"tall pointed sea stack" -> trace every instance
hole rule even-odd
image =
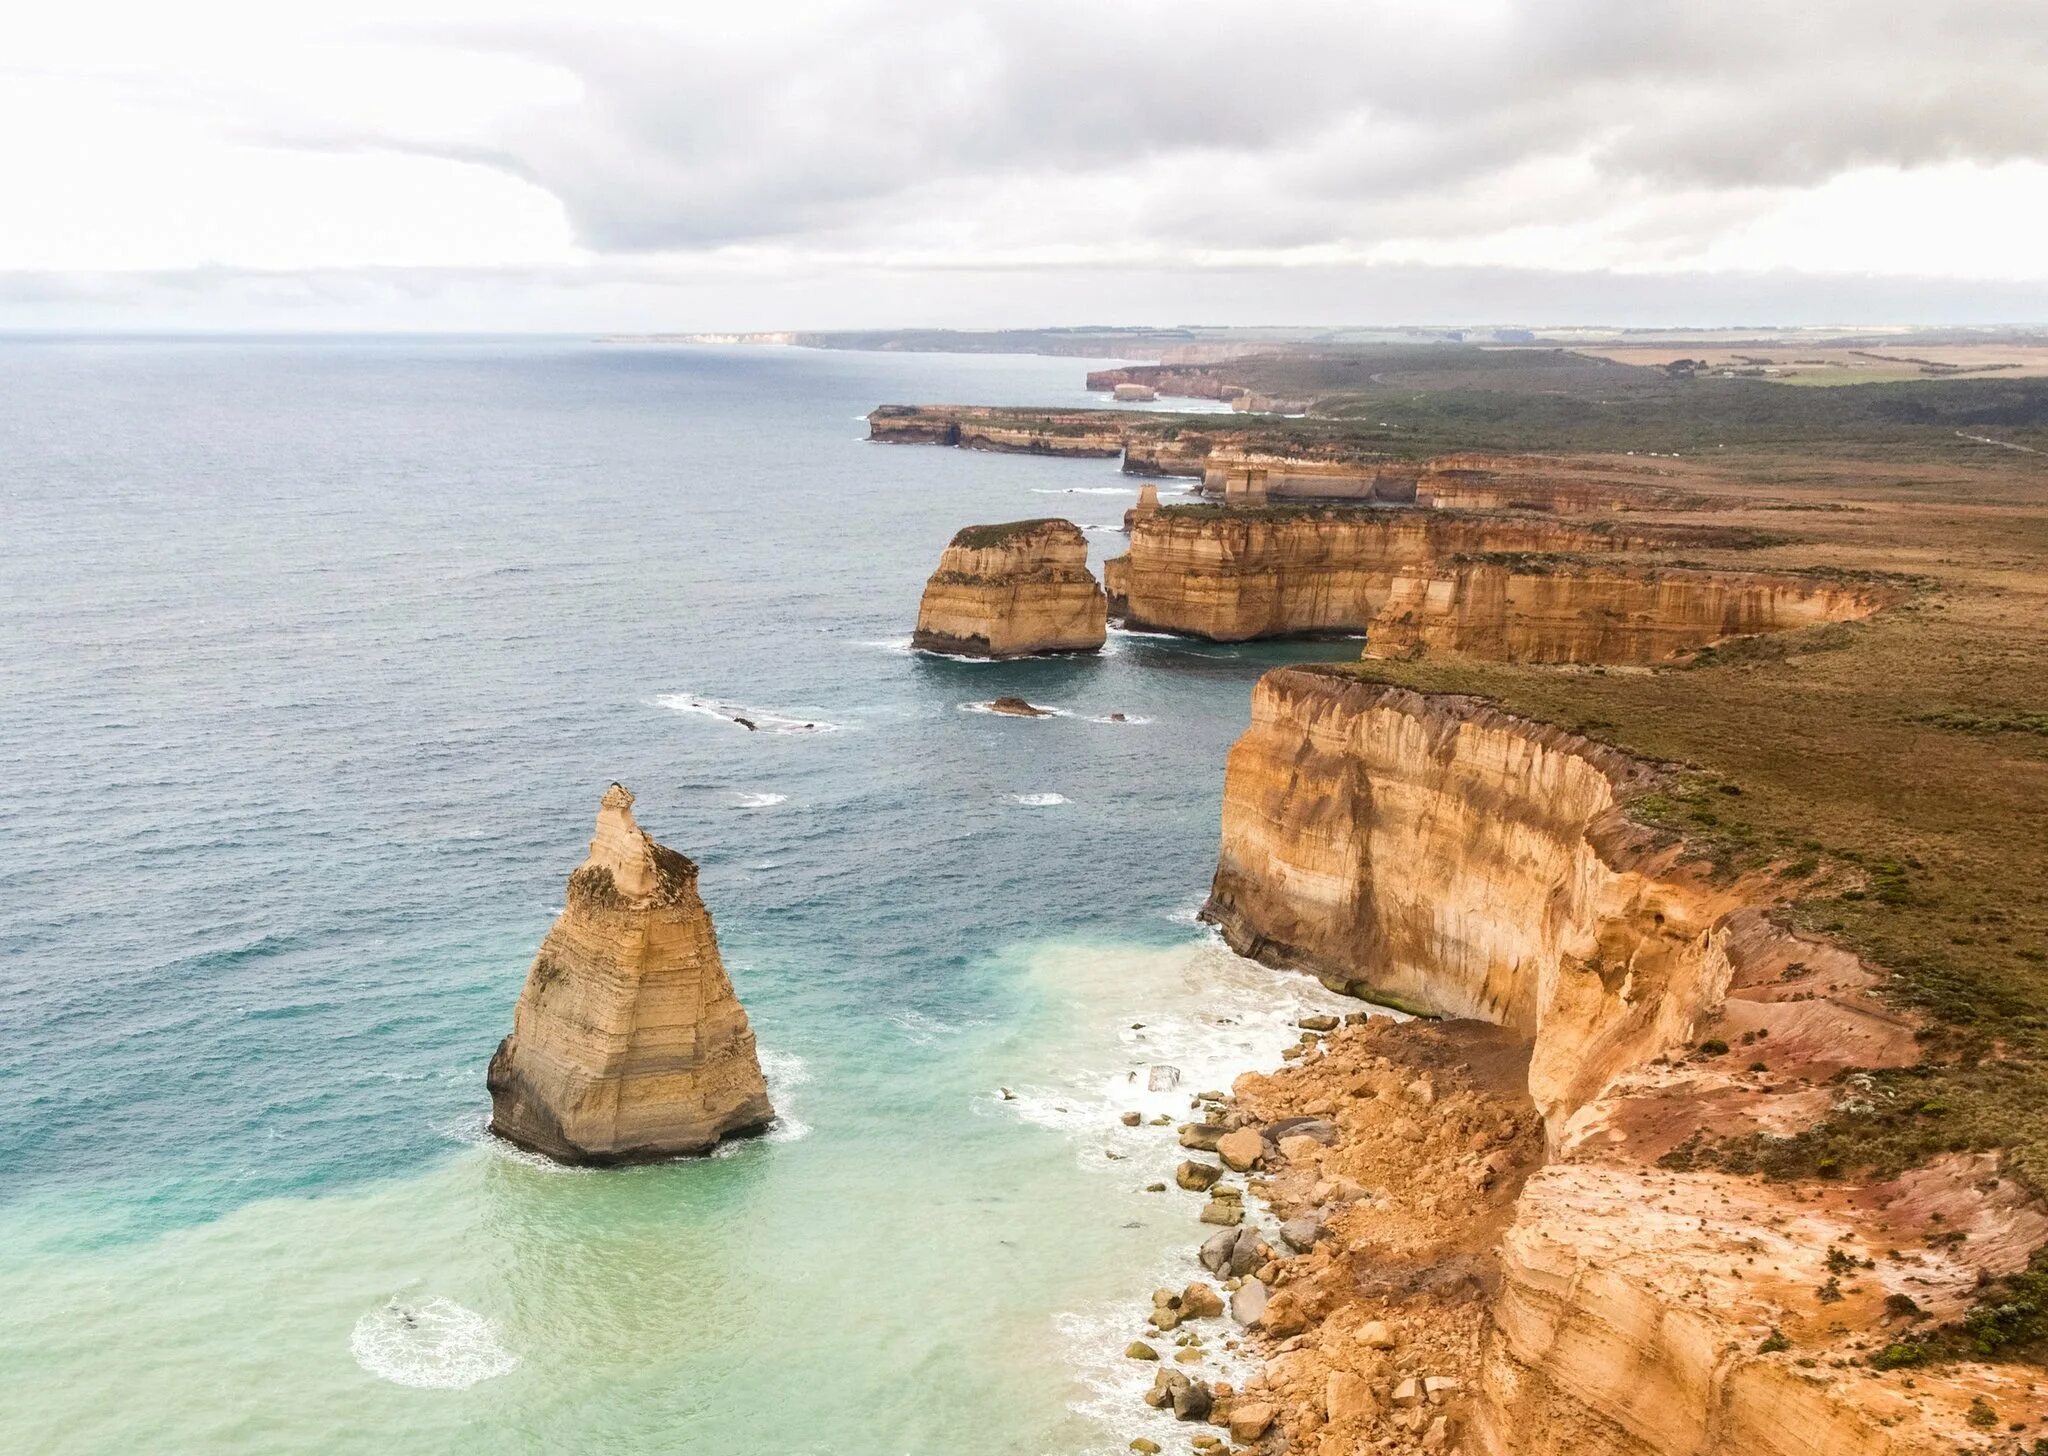
[[[633,794],[615,782],[603,797],[588,858],[569,878],[565,906],[536,955],[515,1010],[513,1032],[500,1044],[488,1071],[495,1134],[563,1163],[616,1164],[706,1152],[723,1138],[761,1131],[773,1117],[748,1020],[722,965],[711,919],[697,892],[697,865],[640,830],[632,814]]]

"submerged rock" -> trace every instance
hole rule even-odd
[[[707,1152],[722,1139],[762,1131],[774,1119],[752,1032],[720,959],[711,917],[697,894],[697,865],[640,830],[632,815],[633,794],[614,783],[603,797],[587,859],[569,878],[564,908],[539,949],[515,1009],[513,1030],[492,1057],[487,1078],[493,1104],[491,1128],[497,1135],[562,1163],[616,1164]]]

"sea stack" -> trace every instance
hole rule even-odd
[[[499,1045],[488,1071],[495,1134],[562,1163],[592,1165],[631,1163],[707,1152],[722,1139],[763,1131],[773,1118],[753,1034],[721,961],[710,915],[697,895],[697,864],[657,842],[634,822],[632,792],[614,782],[603,796],[587,858],[569,877],[565,905],[533,961],[515,1010],[513,1032]]]
[[[1087,567],[1087,541],[1079,527],[1063,519],[1037,519],[968,527],[954,536],[923,594],[912,645],[923,650],[957,655],[996,658],[1100,650],[1106,639],[1106,601],[1102,588]]]

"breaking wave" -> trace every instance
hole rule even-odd
[[[399,1385],[430,1389],[464,1389],[510,1372],[520,1364],[520,1358],[500,1344],[495,1322],[448,1299],[436,1297],[414,1307],[395,1298],[357,1320],[350,1337],[350,1349],[359,1366],[370,1374]]]

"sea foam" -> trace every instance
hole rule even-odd
[[[495,1322],[450,1300],[438,1296],[414,1307],[395,1298],[357,1320],[350,1337],[350,1349],[361,1369],[395,1384],[426,1389],[464,1389],[511,1372],[521,1359],[501,1344]]]
[[[779,734],[826,733],[843,731],[848,725],[737,704],[692,694],[669,694],[656,698],[657,704],[672,711],[721,719],[745,729],[750,723],[754,731]]]

